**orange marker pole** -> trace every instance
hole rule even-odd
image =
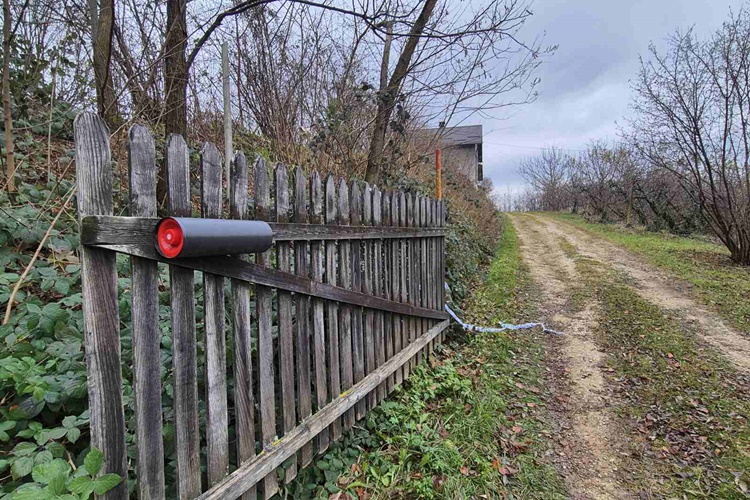
[[[436,149],[435,156],[436,154],[436,195],[438,200],[442,200],[442,158],[441,149]]]

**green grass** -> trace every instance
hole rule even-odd
[[[541,360],[544,354],[541,335],[526,331],[516,334],[461,334],[461,339],[448,347],[428,365],[420,366],[405,385],[367,417],[363,425],[349,435],[286,489],[288,496],[296,498],[313,497],[324,498],[339,490],[354,498],[366,494],[372,499],[399,498],[529,498],[548,499],[567,498],[565,487],[553,466],[546,461],[550,430],[546,419],[544,378]],[[489,270],[488,278],[470,297],[465,308],[468,317],[486,324],[518,319],[528,313],[531,305],[522,300],[522,291],[529,283],[519,257],[513,225],[506,223],[497,255]]]
[[[479,324],[504,322],[518,320],[530,306],[519,292],[523,288],[528,287],[528,280],[520,256],[517,235],[515,229],[506,216],[503,216],[504,225],[496,254],[489,268],[488,275],[474,291],[466,302],[465,320]]]
[[[643,487],[658,497],[679,498],[748,498],[742,491],[750,481],[750,427],[747,420],[750,413],[750,381],[747,376],[736,372],[714,351],[702,345],[673,319],[666,316],[659,308],[644,300],[618,276],[598,266],[592,266],[587,259],[578,259],[577,264],[590,290],[594,290],[601,307],[597,340],[607,357],[610,380],[621,397],[616,411],[633,424],[630,429],[634,471],[643,481]]]
[[[629,250],[643,255],[651,263],[665,269],[693,285],[697,298],[706,304],[716,309],[721,316],[742,332],[750,333],[750,267],[736,265],[730,260],[728,251],[722,246],[702,239],[675,236],[663,233],[656,233],[607,224],[589,223],[579,216],[572,214],[553,213],[547,215],[572,224],[590,233],[600,236]]]

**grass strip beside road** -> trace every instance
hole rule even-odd
[[[566,213],[545,213],[544,215],[569,223],[591,234],[602,237],[633,252],[644,256],[648,262],[664,269],[691,284],[698,299],[715,309],[725,320],[745,334],[750,334],[750,267],[737,265],[730,260],[728,251],[722,246],[703,239],[676,236],[664,233],[657,233],[610,224],[590,223],[578,215]]]
[[[750,429],[748,425],[750,384],[748,376],[737,372],[715,351],[702,344],[676,321],[657,307],[641,298],[619,275],[584,258],[578,258],[576,264],[587,281],[583,284],[600,302],[600,314],[597,341],[607,356],[605,371],[619,397],[617,412],[631,422],[631,463],[642,480],[641,488],[658,497],[679,498],[746,498],[750,479]]]

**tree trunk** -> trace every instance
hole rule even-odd
[[[403,49],[385,92],[379,92],[377,109],[370,146],[365,180],[371,184],[377,184],[380,179],[382,168],[382,158],[386,135],[391,114],[397,100],[403,81],[409,72],[411,60],[423,31],[433,12],[437,0],[425,0],[422,10],[410,31],[409,37]]]
[[[117,106],[117,100],[114,90],[110,68],[111,64],[113,31],[115,19],[114,14],[114,0],[100,0],[98,13],[96,7],[96,0],[90,0],[93,47],[93,61],[97,99],[97,111],[111,130],[119,125],[119,116]]]
[[[633,204],[633,187],[631,182],[628,193],[628,201],[626,219],[626,227],[631,227],[631,215]]]
[[[385,29],[387,30],[381,63],[379,90],[382,94],[387,90],[388,80],[388,75],[390,55],[393,33],[392,35],[393,21],[389,21],[385,23]]]
[[[750,245],[747,243],[750,242],[750,233],[742,229],[738,229],[735,235],[729,235],[727,239],[731,241],[731,245],[727,245],[730,249],[732,259],[735,263],[743,265],[750,266]]]
[[[165,42],[165,107],[165,135],[176,134],[186,137],[187,124],[186,101],[188,78],[188,68],[186,64],[187,31],[186,12],[186,0],[167,0],[167,30]],[[157,184],[157,196],[159,201],[162,205],[166,196],[166,175],[165,164],[161,164]]]
[[[3,80],[2,93],[4,113],[5,141],[7,176],[7,188],[8,192],[13,192],[16,190],[14,182],[15,166],[13,134],[12,128],[13,126],[9,82],[9,63],[11,55],[10,51],[11,35],[11,16],[9,0],[3,0],[3,31],[4,35],[3,42]]]

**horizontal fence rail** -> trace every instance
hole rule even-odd
[[[428,227],[416,229],[403,227],[380,227],[285,223],[274,223],[268,223],[273,232],[273,241],[309,241],[373,239],[426,238],[445,236],[445,229],[437,227]],[[109,216],[86,216],[81,219],[81,243],[85,245],[122,245],[153,244],[157,225],[163,219],[159,218]]]
[[[130,129],[128,146],[130,186],[128,216],[113,216],[114,193],[108,129],[96,115],[84,112],[74,120],[83,289],[84,328],[93,445],[105,453],[105,471],[128,476],[116,262],[117,252],[131,257],[130,279],[136,488],[139,498],[269,498],[279,491],[279,476],[286,483],[404,381],[418,363],[429,357],[449,323],[444,308],[445,203],[412,193],[383,191],[365,183],[337,179],[278,164],[271,168],[261,157],[251,162],[240,152],[233,157],[227,195],[222,191],[222,159],[212,143],[202,146],[199,163],[200,199],[193,200],[189,150],[182,137],[171,135],[165,144],[169,216],[266,220],[273,230],[273,248],[261,254],[166,259],[154,247],[157,217],[155,144],[147,129],[137,125]],[[159,287],[168,287],[171,325],[159,325]],[[171,364],[167,380],[163,380],[161,340],[166,330],[171,337]],[[125,482],[103,496],[108,499],[125,499],[128,494]],[[163,437],[165,424],[174,428],[174,449],[165,446]],[[160,283],[159,265],[168,265],[169,283]],[[174,392],[166,397],[162,385],[171,384]],[[172,400],[172,408],[162,407],[162,401]],[[203,281],[196,287],[196,271]],[[199,323],[197,306],[203,307]]]

